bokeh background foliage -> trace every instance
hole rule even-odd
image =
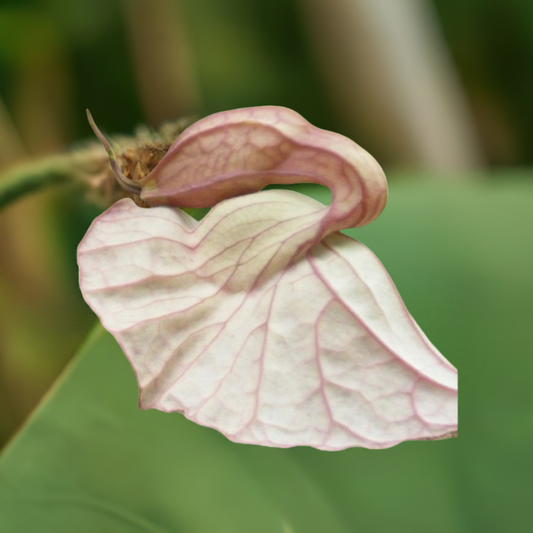
[[[0,181],[20,165],[43,160],[91,137],[83,110],[88,107],[106,132],[130,132],[140,122],[156,127],[161,121],[250,105],[277,104],[294,108],[316,125],[346,134],[378,156],[392,184],[389,204],[382,216],[369,227],[347,232],[369,246],[384,263],[414,317],[437,347],[460,369],[460,438],[448,441],[408,443],[380,452],[356,449],[331,454],[303,448],[279,450],[232,444],[214,431],[191,424],[180,415],[138,411],[134,375],[112,338],[98,327],[43,401],[42,396],[94,326],[94,318],[78,294],[75,248],[92,219],[106,206],[93,204],[75,185],[63,185],[17,201],[0,213],[0,442],[8,442],[0,456],[0,531],[9,533],[78,531],[295,532],[472,532],[530,531],[533,518],[530,501],[533,490],[533,348],[533,266],[532,95],[533,83],[533,6],[529,2],[385,0],[221,0],[0,0]],[[297,189],[327,203],[328,195],[320,188],[303,186]]]

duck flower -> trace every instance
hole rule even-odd
[[[338,450],[350,447],[386,448],[407,440],[439,439],[454,436],[457,428],[457,371],[425,337],[407,310],[385,268],[366,246],[338,232],[345,228],[362,226],[374,220],[386,205],[387,183],[379,164],[363,149],[343,136],[314,127],[293,110],[270,106],[234,110],[209,116],[186,128],[155,168],[138,182],[123,176],[107,143],[110,160],[119,181],[152,207],[140,208],[130,199],[122,199],[95,220],[78,248],[81,287],[84,298],[122,348],[137,375],[140,408],[182,413],[192,421],[219,430],[231,441],[277,447],[310,446],[324,450]],[[331,188],[333,198],[329,207],[291,190],[262,190],[267,184],[317,183]],[[199,223],[180,208],[213,207]]]

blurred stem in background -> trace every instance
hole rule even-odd
[[[315,52],[333,103],[340,117],[344,117],[351,136],[357,138],[356,127],[364,127],[372,134],[376,149],[368,148],[380,159],[391,160],[400,166],[413,166],[439,172],[479,169],[484,160],[463,92],[430,4],[419,0],[404,0],[400,2],[385,0],[298,0],[310,34],[310,43]]]
[[[149,125],[156,128],[164,121],[198,112],[200,100],[198,85],[195,75],[192,50],[187,37],[186,26],[182,13],[181,2],[177,0],[123,0],[122,5],[124,10],[139,89]]]
[[[24,164],[16,165],[1,175],[0,184],[0,211],[17,200],[52,185],[67,182],[72,174],[72,170],[69,160],[69,156],[51,156],[37,161]]]

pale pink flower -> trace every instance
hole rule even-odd
[[[138,376],[141,408],[181,412],[196,423],[215,428],[235,442],[281,447],[305,445],[325,450],[340,450],[348,447],[387,448],[405,440],[436,439],[453,435],[457,428],[457,371],[427,339],[408,312],[382,264],[363,244],[339,233],[343,228],[363,226],[376,218],[385,206],[388,188],[381,168],[367,152],[345,137],[313,127],[298,114],[284,107],[258,107],[219,113],[198,121],[183,132],[153,171],[138,183],[126,179],[111,156],[118,178],[152,208],[140,208],[130,198],[119,201],[94,221],[79,247],[80,285],[85,299],[120,344]],[[270,183],[291,184],[307,182],[325,185],[333,191],[330,207],[288,189],[257,192]],[[178,208],[213,206],[200,223]]]

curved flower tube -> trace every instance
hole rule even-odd
[[[277,106],[226,111],[200,120],[185,131],[151,173],[138,183],[141,198],[155,208],[142,209],[128,199],[120,201],[95,220],[79,247],[80,285],[85,299],[120,344],[138,376],[141,408],[181,412],[197,423],[216,428],[233,441],[279,447],[306,445],[325,450],[337,450],[349,447],[386,448],[407,440],[444,438],[455,433],[457,426],[457,371],[432,345],[411,318],[382,264],[364,245],[337,232],[342,228],[366,225],[381,213],[386,201],[386,180],[377,162],[356,144],[342,136],[313,127],[297,113]],[[333,190],[330,207],[291,191],[274,190],[257,192],[269,183],[319,182]],[[200,223],[175,206],[188,207],[215,206]]]

